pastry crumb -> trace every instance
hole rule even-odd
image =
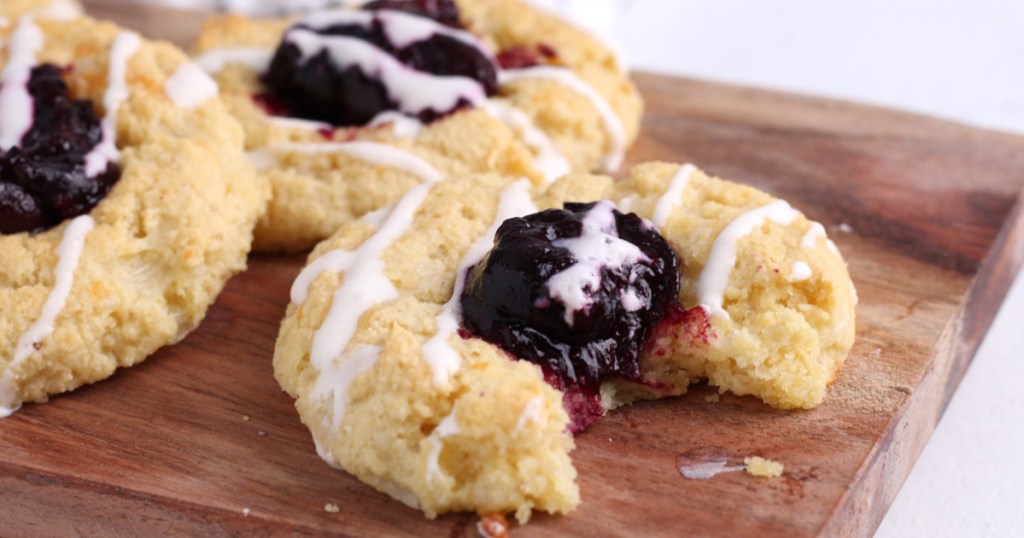
[[[251,419],[252,418],[248,415],[242,415],[242,421],[247,422],[249,422]]]
[[[477,524],[477,530],[480,536],[484,538],[509,538],[509,531],[507,519],[501,513],[492,515],[482,516],[480,520]]]
[[[326,503],[324,506],[324,511],[330,513],[337,513],[341,510],[340,509],[338,505],[334,503]]]
[[[248,507],[244,507],[246,508],[243,508],[242,513],[243,517],[248,517],[249,513],[250,515],[250,510]]]
[[[769,478],[774,478],[782,475],[784,467],[782,463],[757,456],[744,458],[744,463],[746,466],[746,472],[753,476]]]
[[[718,393],[714,393],[704,397],[705,402],[710,403],[718,403],[720,400],[720,396]]]

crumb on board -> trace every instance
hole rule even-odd
[[[498,514],[490,515],[482,516],[480,520],[477,524],[477,530],[480,536],[484,538],[509,538],[509,529],[508,522],[504,515]]]
[[[746,466],[746,472],[753,476],[769,478],[774,478],[782,475],[784,467],[782,463],[757,456],[753,456],[744,458],[744,463]]]
[[[340,509],[338,505],[334,503],[326,503],[323,508],[325,512],[332,513],[337,513],[341,510]]]
[[[257,436],[262,437],[266,437],[267,435],[268,434],[264,431],[260,430],[261,431],[257,431]]]
[[[242,513],[243,517],[248,517],[249,513],[250,515],[250,510],[248,507],[244,507],[246,508],[243,508]]]
[[[717,393],[712,393],[712,394],[705,396],[704,400],[708,403],[718,403],[720,400],[720,395]]]
[[[249,415],[242,415],[242,421],[247,422],[249,422],[251,418]]]

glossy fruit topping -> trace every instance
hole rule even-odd
[[[264,80],[269,92],[289,115],[339,126],[363,126],[382,112],[396,110],[428,123],[474,103],[473,95],[453,93],[441,108],[420,104],[421,97],[446,92],[416,82],[408,75],[425,75],[439,79],[462,78],[481,98],[497,93],[497,68],[493,60],[468,33],[453,28],[458,26],[458,10],[452,2],[435,0],[410,2],[373,2],[363,8],[371,10],[372,16],[366,16],[361,12],[347,16],[336,16],[325,26],[316,26],[313,20],[301,22],[288,32],[276,52]],[[353,38],[373,47],[358,47],[332,40],[331,37]],[[422,24],[426,18],[441,24]],[[298,44],[297,34],[306,40]]]
[[[70,99],[61,67],[48,64],[34,67],[27,87],[34,103],[33,124],[18,146],[0,154],[0,234],[41,231],[88,212],[107,194],[120,177],[120,168],[113,162],[104,171],[90,178],[85,169],[86,155],[102,140],[101,124],[91,101]]]
[[[616,377],[643,383],[638,357],[655,325],[678,303],[680,264],[668,243],[650,223],[634,215],[619,213],[609,201],[586,204],[567,203],[564,207],[506,221],[497,232],[493,249],[483,261],[470,270],[461,302],[464,327],[469,333],[497,345],[514,356],[540,365],[548,382],[564,392],[573,432],[583,429],[604,413],[600,401],[600,386],[604,380]]]

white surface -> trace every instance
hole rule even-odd
[[[1024,2],[1013,0],[950,1],[946,0],[847,0],[824,2],[817,0],[731,0],[534,0],[572,13],[582,22],[612,35],[621,45],[634,68],[840,97],[912,110],[988,127],[1024,133]],[[1024,339],[1019,327],[1024,316],[1024,278],[1019,277],[996,322],[930,442],[878,530],[876,538],[1019,536],[1024,526],[1020,489],[1024,481],[1024,467],[1019,458],[1024,452],[1024,360],[1020,360]]]

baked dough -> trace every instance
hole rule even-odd
[[[83,18],[72,21],[35,21],[44,38],[35,58],[39,64],[74,65],[65,77],[73,98],[92,100],[106,117],[113,112],[103,108],[112,79],[127,81],[126,92],[116,111],[116,138],[122,174],[114,188],[90,213],[43,232],[0,235],[0,402],[0,412],[9,413],[23,402],[34,402],[110,376],[117,368],[136,364],[164,345],[176,342],[197,326],[229,277],[244,269],[256,219],[265,206],[270,190],[244,157],[242,129],[216,96],[216,86],[172,45],[146,41],[111,24]],[[77,260],[59,245],[73,242],[85,241]],[[0,40],[7,43],[20,21],[0,30]],[[55,314],[51,331],[46,330],[45,310]],[[123,80],[116,74],[122,66],[126,71]],[[59,262],[72,266],[60,270]]]
[[[4,0],[0,5],[0,18],[7,18],[10,24],[14,18],[27,14],[33,14],[41,18],[53,18],[65,20],[80,17],[83,13],[81,5],[77,0]]]
[[[260,78],[291,20],[255,20],[233,15],[208,21],[195,48],[199,63],[209,68],[221,86],[225,101],[246,129],[246,146],[269,179],[274,193],[268,212],[257,227],[255,249],[267,251],[293,251],[307,249],[357,217],[390,204],[424,180],[423,175],[390,163],[376,164],[337,149],[329,151],[324,142],[358,140],[383,144],[426,162],[442,177],[488,172],[529,178],[539,184],[570,170],[582,172],[616,167],[621,153],[637,136],[643,102],[611,50],[591,35],[518,0],[458,0],[463,22],[493,51],[543,44],[557,52],[557,64],[569,69],[540,68],[506,72],[499,99],[489,100],[497,115],[516,115],[520,127],[513,128],[482,109],[464,110],[427,125],[415,134],[400,133],[389,124],[374,128],[328,129],[331,141],[316,129],[271,117],[253,98],[264,91]],[[543,76],[532,76],[547,70],[571,74],[583,89]],[[528,143],[524,143],[523,121],[533,126]],[[550,144],[549,150],[540,155],[537,148]]]
[[[275,375],[284,390],[297,399],[296,406],[325,460],[430,516],[464,509],[482,514],[514,512],[523,523],[533,510],[560,513],[571,511],[580,501],[569,453],[573,447],[561,394],[545,382],[540,368],[478,338],[462,337],[444,318],[461,270],[486,253],[497,224],[518,213],[561,207],[564,203],[607,199],[654,222],[681,260],[679,302],[693,314],[658,329],[640,360],[646,385],[608,380],[601,389],[606,410],[638,399],[683,394],[690,383],[704,378],[722,390],[754,395],[779,408],[809,408],[819,404],[853,342],[856,295],[843,260],[822,229],[781,201],[755,189],[710,177],[690,166],[653,163],[633,168],[628,179],[615,185],[609,177],[568,175],[546,188],[534,188],[522,180],[495,175],[471,176],[413,190],[391,212],[372,215],[346,226],[311,252],[309,265],[296,282],[275,350]],[[698,283],[707,267],[725,274],[718,305]],[[725,244],[735,246],[735,263],[720,265]]]

